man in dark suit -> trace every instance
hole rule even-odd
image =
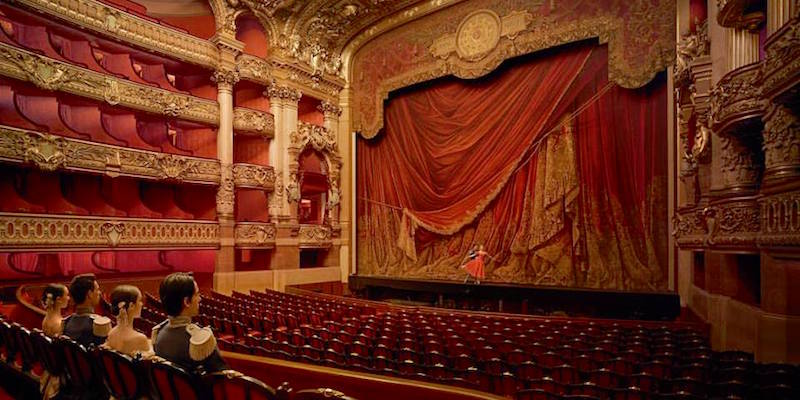
[[[63,320],[63,334],[71,338],[81,345],[88,346],[93,345],[97,346],[105,342],[107,334],[108,325],[106,319],[94,314],[95,307],[100,301],[101,292],[94,274],[81,274],[74,277],[71,282],[69,288],[70,295],[75,303],[75,312]],[[95,320],[102,321],[98,326]]]
[[[196,316],[199,312],[200,293],[198,287],[191,274],[185,273],[173,273],[165,278],[160,285],[159,293],[162,304],[169,318],[153,328],[151,338],[156,355],[177,364],[190,371],[194,371],[197,367],[201,367],[207,372],[215,372],[228,369],[217,348],[216,341],[209,327],[203,328],[191,322],[191,317]]]

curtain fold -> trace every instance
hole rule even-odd
[[[666,286],[666,226],[665,180],[666,174],[666,99],[664,82],[658,82],[640,90],[611,89],[596,101],[591,99],[607,85],[607,47],[586,42],[535,54],[535,58],[516,60],[478,81],[443,79],[405,90],[387,103],[385,131],[372,140],[359,140],[357,148],[358,242],[358,274],[449,279],[463,279],[463,271],[457,268],[472,245],[482,244],[494,259],[487,264],[487,280],[551,285],[625,289],[660,289]],[[565,125],[564,118],[586,103],[585,111]]]

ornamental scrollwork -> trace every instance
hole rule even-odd
[[[292,88],[288,86],[278,84],[275,80],[267,88],[266,93],[270,99],[280,99],[296,103],[299,101],[302,96],[302,92],[300,90]]]
[[[299,227],[298,236],[301,246],[309,247],[310,246],[318,246],[325,247],[330,246],[330,242],[332,237],[332,232],[330,227],[323,225],[314,225],[304,224]]]
[[[234,187],[235,187],[233,175],[233,167],[229,164],[221,165],[220,185],[217,191],[216,199],[217,211],[219,215],[232,216],[234,213]]]
[[[52,90],[56,89],[79,96],[106,101],[113,105],[120,105],[134,109],[210,124],[219,124],[219,108],[217,102],[148,86],[109,76],[76,66],[47,58],[0,42],[0,74],[6,76],[27,81]]]
[[[272,81],[271,70],[269,62],[257,57],[247,54],[240,54],[237,58],[237,67],[242,78],[253,80],[262,83],[267,84]]]
[[[216,83],[220,87],[226,87],[231,90],[235,84],[240,80],[240,76],[239,71],[235,69],[226,68],[216,70],[211,76],[211,80]]]
[[[234,234],[235,238],[235,243],[237,247],[269,247],[275,244],[275,242],[277,235],[277,229],[274,224],[258,223],[241,223],[236,225]]]
[[[761,212],[761,233],[758,238],[758,244],[765,246],[796,246],[800,245],[800,192],[796,191],[767,196],[760,200]]]
[[[708,20],[697,26],[696,32],[685,34],[677,44],[676,49],[676,60],[674,68],[674,73],[676,86],[680,86],[687,84],[691,81],[689,72],[692,61],[701,56],[709,54],[710,44],[708,33]]]
[[[101,217],[32,216],[24,214],[0,213],[0,222],[5,228],[0,231],[0,248],[13,249],[21,248],[80,247],[104,248],[113,247],[148,247],[159,248],[182,247],[199,247],[214,246],[218,244],[219,229],[217,222],[177,221],[161,222],[157,220],[123,219],[107,220]]]
[[[744,186],[753,186],[758,182],[761,171],[760,153],[755,152],[744,144],[741,139],[728,135],[720,135],[720,169],[725,187],[730,188]]]
[[[275,132],[274,117],[272,114],[255,110],[238,107],[234,109],[234,131],[241,132],[252,133],[267,137],[273,137]]]
[[[325,117],[333,117],[338,118],[342,113],[342,108],[330,102],[326,101],[322,101],[317,108]]]
[[[273,167],[241,163],[233,164],[234,183],[236,187],[249,187],[269,190],[273,189],[275,180],[276,178]]]
[[[795,22],[787,25],[787,27],[779,31],[776,38],[769,41],[765,46],[766,58],[764,62],[763,73],[764,78],[763,85],[763,91],[771,96],[786,89],[792,85],[787,85],[800,70],[800,23]]]
[[[767,171],[774,170],[779,168],[796,169],[800,169],[800,119],[785,107],[777,104],[770,104],[767,112],[765,116],[765,123],[763,135],[763,147],[765,159],[765,167]]]
[[[299,121],[297,131],[293,131],[290,135],[290,146],[295,149],[303,149],[309,145],[314,149],[323,153],[334,155],[338,154],[336,137],[333,131],[329,130],[324,127]]]
[[[726,133],[733,124],[742,124],[759,120],[764,108],[764,101],[761,96],[761,87],[758,81],[760,69],[758,63],[737,69],[725,75],[713,88],[711,94],[711,115],[714,131],[720,133]]]
[[[113,177],[122,175],[153,179],[170,179],[187,182],[210,184],[218,184],[220,175],[219,162],[215,160],[141,150],[85,141],[0,125],[0,158],[14,162],[32,162],[38,167],[44,170],[64,169],[105,174]]]

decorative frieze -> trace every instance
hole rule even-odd
[[[781,104],[771,104],[764,118],[765,124],[763,135],[763,146],[765,158],[765,180],[790,178],[800,176],[800,122],[797,116]]]
[[[304,224],[299,226],[298,237],[300,248],[327,248],[331,246],[332,242],[332,232],[330,227],[323,225]]]
[[[113,39],[129,43],[135,46],[194,64],[215,69],[218,56],[217,48],[210,42],[180,31],[128,13],[95,0],[8,0],[11,2],[64,21],[85,29],[98,33]]]
[[[708,230],[707,229],[705,217],[702,209],[690,208],[686,209],[680,209],[673,215],[673,230],[672,234],[675,238],[677,243],[682,249],[703,247],[705,244]]]
[[[275,126],[274,117],[272,114],[260,111],[244,108],[234,108],[234,123],[233,127],[236,132],[241,133],[249,133],[270,138],[274,137],[275,131]]]
[[[277,235],[277,229],[275,225],[270,223],[236,223],[234,235],[236,248],[274,248]]]
[[[750,190],[756,188],[759,182],[763,164],[763,155],[760,144],[756,145],[748,143],[760,139],[760,135],[753,135],[743,138],[739,138],[728,135],[721,135],[719,148],[720,156],[720,170],[722,177],[722,181],[724,190]]]
[[[167,248],[190,247],[216,247],[219,242],[218,224],[212,221],[158,220],[146,219],[90,217],[18,214],[14,213],[0,213],[0,249],[8,250],[15,249],[80,248]]]
[[[62,91],[76,95],[106,102],[111,105],[120,105],[134,109],[208,124],[217,125],[219,120],[219,107],[217,102],[152,87],[92,71],[69,64],[53,60],[0,42],[0,74],[20,80],[27,81],[43,89]]]
[[[334,133],[324,127],[300,121],[298,121],[297,131],[290,133],[290,147],[296,149],[302,150],[309,145],[315,150],[325,153],[338,154],[337,142]]]
[[[0,159],[20,163],[31,163],[43,170],[50,171],[61,169],[98,173],[110,176],[127,176],[151,179],[166,179],[184,182],[207,184],[219,184],[220,164],[216,159],[207,159],[141,150],[58,136],[0,125]]]
[[[757,79],[760,68],[760,64],[751,64],[751,65],[736,69],[725,75],[712,90],[711,99],[711,114],[714,132],[720,134],[727,133],[740,129],[752,131],[757,129],[759,132],[765,103],[761,96],[760,84]]]
[[[707,234],[706,245],[721,247],[736,247],[755,248],[757,238],[760,232],[760,209],[755,198],[734,198],[710,205],[704,214],[707,228]]]
[[[261,189],[270,191],[274,189],[276,176],[272,166],[265,166],[241,163],[238,163],[233,165],[234,182],[236,187]]]
[[[237,58],[237,65],[241,78],[256,82],[266,86],[270,84],[272,80],[271,67],[269,62],[261,58],[247,54],[240,54]]]
[[[761,226],[762,230],[758,237],[758,244],[765,247],[800,246],[800,191],[795,191],[766,196],[760,200],[761,212]]]
[[[800,82],[800,22],[797,18],[784,26],[769,38],[765,46],[766,57],[762,71],[764,96],[771,99],[776,98],[796,87]]]

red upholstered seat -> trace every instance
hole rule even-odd
[[[278,399],[276,390],[270,387],[259,380],[251,377],[234,375],[223,372],[216,372],[204,376],[203,380],[209,388],[213,399],[235,399],[258,400],[274,400]]]
[[[149,389],[149,383],[141,365],[129,356],[108,348],[98,348],[96,353],[102,377],[108,391],[116,399],[137,399],[146,394]]]
[[[71,393],[101,393],[105,391],[102,378],[98,373],[94,358],[91,352],[87,350],[84,346],[65,336],[61,336],[56,341],[56,349],[60,348],[63,355],[65,375],[67,379],[67,390]]]
[[[202,387],[198,378],[172,363],[164,360],[153,360],[146,363],[147,374],[151,382],[151,388],[153,397],[163,400],[199,400],[203,398]]]

